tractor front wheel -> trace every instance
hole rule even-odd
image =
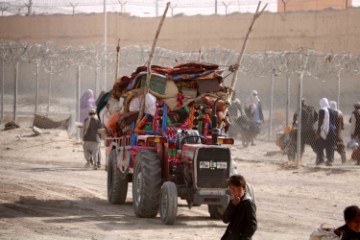
[[[135,163],[133,178],[133,205],[136,216],[146,218],[152,218],[156,216],[159,209],[160,201],[161,177],[161,168],[160,159],[155,151],[147,149],[142,149],[137,153]]]
[[[168,181],[163,183],[161,190],[160,212],[160,216],[163,223],[167,224],[165,225],[170,225],[174,224],[177,214],[177,204],[178,206],[177,198],[177,196],[178,198],[176,185],[172,182]]]

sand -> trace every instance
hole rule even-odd
[[[210,219],[206,206],[188,208],[185,202],[179,201],[178,213],[174,226],[163,225],[159,216],[151,219],[137,218],[133,212],[131,183],[129,187],[126,203],[122,205],[112,205],[108,203],[106,185],[107,173],[103,168],[96,170],[85,168],[81,142],[70,136],[66,130],[42,129],[41,135],[35,135],[31,128],[26,127],[5,131],[1,127],[0,134],[0,239],[120,239],[220,239],[227,226],[222,221]],[[308,147],[299,168],[289,167],[285,157],[274,143],[258,140],[256,145],[244,149],[238,141],[231,147],[238,169],[254,187],[256,197],[258,228],[253,238],[255,240],[293,240],[308,239],[314,228],[325,222],[339,227],[343,222],[343,210],[346,206],[359,203],[360,195],[359,166],[349,160],[345,165],[341,164],[340,156],[336,154],[335,164],[331,167],[322,166],[318,167],[314,165],[315,156]],[[105,152],[102,146],[103,160]]]

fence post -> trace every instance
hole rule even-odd
[[[274,90],[274,81],[276,73],[274,68],[273,71],[271,79],[271,93],[270,102],[269,119],[269,132],[268,141],[271,141],[272,139],[272,131],[273,119],[272,115],[273,111],[273,106]]]
[[[340,107],[340,102],[341,86],[341,71],[339,71],[339,73],[337,75],[337,105],[338,109],[342,109]]]
[[[53,71],[52,61],[50,64],[50,73],[48,87],[48,100],[47,113],[47,117],[48,115],[49,117],[50,107],[51,101],[50,103],[51,97],[52,81],[52,76],[53,72],[52,69]]]
[[[19,76],[18,78],[19,66],[19,62],[17,61],[15,65],[15,75],[14,92],[14,98],[13,115],[13,121],[16,121],[17,109],[17,99],[18,95],[17,97],[18,91],[18,80]]]
[[[36,79],[35,94],[35,114],[39,113],[38,112],[38,97],[39,93],[38,95],[39,89],[39,62],[37,62],[36,65]]]
[[[298,108],[299,110],[297,118],[298,125],[297,130],[297,148],[296,157],[298,164],[301,164],[301,141],[302,121],[302,101],[301,101],[303,94],[303,80],[306,68],[307,68],[307,64],[309,56],[309,51],[306,52],[306,57],[304,62],[303,69],[301,69],[300,77],[299,82],[299,89]]]
[[[297,103],[298,107],[297,120],[297,133],[296,140],[297,138],[296,145],[296,159],[299,163],[301,159],[301,138],[302,120],[302,106],[301,99],[303,94],[302,91],[303,80],[303,76],[301,73],[300,75],[298,87],[298,99]]]
[[[4,120],[4,103],[5,85],[4,81],[5,83],[5,61],[3,57],[2,59],[2,85],[1,83],[2,87],[1,104],[1,122],[5,121]]]
[[[95,95],[94,95],[96,98],[96,100],[99,95],[99,67],[96,66],[95,69]]]
[[[286,126],[290,125],[289,124],[289,112],[290,96],[290,76],[289,78],[288,74],[286,74],[287,88],[287,92],[286,107]]]
[[[79,122],[80,120],[80,81],[81,75],[80,77],[81,70],[81,66],[79,65],[77,66],[76,81],[76,111],[75,109],[76,117],[76,121]],[[80,139],[80,132],[79,128],[77,128],[76,135],[77,141],[81,140]]]
[[[106,0],[104,0],[104,34],[104,47],[103,51],[104,55],[103,54],[104,66],[104,89],[106,92],[107,86],[107,35],[108,31],[107,26],[107,17],[106,4]]]

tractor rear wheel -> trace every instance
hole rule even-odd
[[[160,212],[161,221],[167,225],[171,225],[174,224],[177,214],[177,206],[178,204],[177,199],[178,195],[177,194],[177,190],[176,186],[173,182],[167,181],[162,186],[161,191]]]
[[[152,218],[156,216],[158,212],[160,203],[161,175],[161,167],[160,160],[156,152],[148,149],[142,149],[137,153],[135,163],[133,178],[133,205],[136,216],[146,218]]]
[[[112,204],[123,204],[125,201],[127,196],[128,186],[128,178],[122,176],[120,171],[117,166],[117,158],[116,149],[113,149],[110,154],[109,158],[109,164],[107,172],[108,173],[107,178],[107,189],[108,201]]]

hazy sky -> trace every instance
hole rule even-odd
[[[160,16],[163,14],[167,2],[171,2],[170,8],[167,15],[168,16],[180,14],[191,15],[195,15],[199,14],[206,15],[210,15],[215,13],[215,2],[217,2],[217,14],[223,15],[238,12],[255,12],[259,0],[106,0],[106,8],[107,12],[126,12],[133,16],[149,17]],[[55,7],[64,9],[67,13],[71,14],[73,10],[71,6],[75,6],[75,13],[84,12],[95,12],[99,13],[104,11],[103,0],[32,0],[35,7],[42,7],[35,10],[39,13],[54,13]],[[261,3],[262,8],[267,3],[268,5],[265,11],[276,12],[278,0],[262,0]],[[11,3],[14,5],[22,6],[30,0],[0,0],[0,2],[6,2]],[[360,0],[352,0],[353,4],[353,7],[360,7]],[[24,7],[21,12],[26,13],[26,9]],[[325,0],[311,0],[314,1],[327,1]]]
[[[107,11],[120,11],[121,7],[119,3],[127,3],[123,5],[123,11],[132,13],[130,15],[151,17],[158,15],[163,15],[165,4],[170,1],[164,0],[158,0],[157,5],[155,0],[119,0],[114,2],[113,0],[106,0],[109,4],[107,7]],[[171,8],[169,9],[168,16],[179,14],[194,15],[200,14],[207,15],[215,14],[215,0],[170,0],[171,4]],[[217,0],[217,13],[223,15],[227,12],[229,14],[236,12],[255,12],[259,0]],[[278,0],[261,0],[261,6],[268,4],[266,11],[275,12],[277,11],[277,4]],[[353,7],[360,7],[360,0],[353,0]],[[103,8],[100,8],[99,11],[103,11]],[[139,3],[143,1],[143,5]]]
[[[114,12],[121,12],[121,4],[123,4],[123,12],[129,12],[131,15],[136,16],[152,17],[158,15],[158,16],[163,14],[166,4],[169,1],[163,0],[141,0],[106,0],[107,4],[107,11]],[[215,0],[170,0],[170,8],[168,12],[168,16],[179,14],[192,15],[202,14],[203,15],[210,15],[215,13]],[[254,12],[258,4],[258,0],[217,0],[217,13],[223,15],[227,12],[229,14],[233,12]],[[277,0],[262,0],[262,6],[268,3],[266,11],[276,11],[277,7]],[[104,7],[100,3],[98,7],[81,7],[81,10],[87,12],[91,11],[96,12],[102,12]]]

